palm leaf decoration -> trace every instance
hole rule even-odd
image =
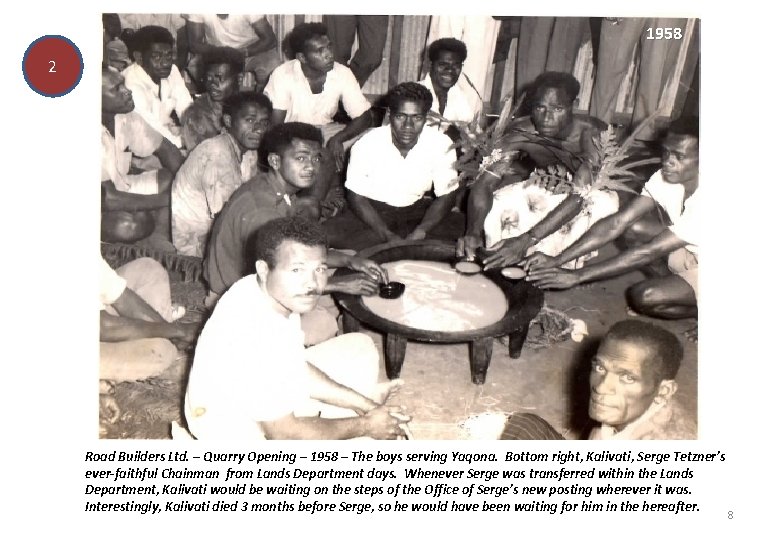
[[[624,142],[619,143],[616,128],[612,125],[592,139],[597,152],[597,159],[589,164],[583,163],[578,167],[573,175],[559,167],[554,166],[532,172],[527,182],[539,184],[548,188],[553,187],[557,193],[568,192],[577,194],[585,200],[584,211],[590,207],[592,193],[601,190],[621,191],[636,194],[631,184],[640,178],[632,170],[648,164],[660,163],[660,159],[655,157],[632,161],[628,161],[632,156],[639,145],[636,141],[637,135],[660,115],[660,111],[656,111],[643,121]]]
[[[429,112],[429,117],[435,122],[452,124],[460,134],[460,140],[451,146],[460,151],[461,155],[455,164],[459,174],[458,180],[469,186],[485,175],[500,176],[511,171],[511,163],[521,152],[531,150],[546,152],[557,161],[571,171],[575,171],[581,162],[573,153],[561,148],[557,142],[536,133],[521,129],[512,123],[520,108],[522,95],[516,106],[512,106],[513,100],[511,95],[504,98],[499,116],[491,126],[484,131],[479,128],[483,116],[470,122],[452,121],[433,111]]]

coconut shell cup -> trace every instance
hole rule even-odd
[[[384,284],[380,285],[379,290],[379,297],[386,299],[396,299],[400,297],[403,293],[405,289],[405,284],[400,282],[391,281]]]

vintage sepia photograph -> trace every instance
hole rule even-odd
[[[255,440],[272,439],[490,440],[698,440],[698,260],[704,211],[699,198],[700,19],[608,16],[263,14],[102,13],[100,274],[99,439]]]

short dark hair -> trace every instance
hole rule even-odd
[[[667,134],[673,134],[693,137],[699,140],[699,118],[695,116],[683,116],[671,122],[666,133]]]
[[[122,30],[121,26],[121,22],[117,13],[103,13],[102,18],[103,26],[105,30],[107,35],[112,39],[118,38],[120,35]]]
[[[150,49],[153,44],[158,43],[168,44],[174,46],[174,39],[170,31],[163,27],[152,25],[145,26],[132,33],[129,39],[130,43],[127,43],[130,53],[135,52],[145,53]]]
[[[623,320],[613,325],[607,332],[602,341],[610,339],[625,341],[646,347],[650,351],[650,355],[646,360],[656,379],[656,385],[663,380],[671,380],[676,377],[683,357],[683,347],[679,339],[669,331],[655,324],[640,320]]]
[[[293,57],[298,53],[305,53],[305,45],[307,41],[315,37],[324,36],[328,36],[327,28],[324,23],[301,23],[293,28],[288,35],[287,40]]]
[[[255,261],[262,260],[266,262],[271,270],[276,267],[277,262],[277,250],[284,240],[290,240],[311,247],[322,246],[327,248],[327,237],[323,228],[317,222],[298,216],[279,218],[267,222],[257,229],[254,238],[254,253]]]
[[[298,139],[318,142],[321,146],[323,143],[323,137],[321,131],[311,124],[299,122],[289,122],[275,125],[266,132],[263,138],[260,149],[260,163],[264,165],[268,165],[267,159],[269,154],[274,153],[280,155],[290,146],[292,145],[293,139]]]
[[[428,57],[431,63],[435,62],[441,52],[451,52],[457,55],[461,63],[467,58],[467,48],[464,42],[454,38],[447,37],[436,40],[429,45],[428,52]]]
[[[244,69],[244,57],[240,50],[229,47],[216,47],[209,50],[202,54],[202,59],[204,67],[204,73],[207,66],[226,64],[230,66],[233,75],[241,73]]]
[[[400,109],[402,103],[407,101],[418,102],[422,104],[425,114],[431,109],[433,100],[431,92],[424,86],[415,82],[404,82],[392,88],[385,96],[384,102],[391,112]]]
[[[270,99],[262,93],[250,91],[242,91],[234,94],[225,99],[223,103],[223,115],[227,115],[233,118],[240,111],[242,107],[248,103],[255,103],[260,107],[266,109],[270,116],[273,108]]]
[[[580,92],[580,84],[574,76],[569,73],[549,71],[541,74],[532,82],[529,94],[530,102],[532,103],[538,100],[547,89],[557,89],[562,90],[572,104]]]

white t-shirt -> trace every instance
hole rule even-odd
[[[179,128],[174,123],[170,114],[175,110],[180,120],[185,110],[194,102],[177,67],[174,64],[168,77],[160,80],[160,85],[155,84],[140,64],[133,63],[122,71],[126,87],[132,91],[135,104],[134,112],[138,113],[155,129],[171,142],[178,147],[182,146]]]
[[[312,93],[309,83],[304,74],[299,61],[295,59],[286,62],[278,67],[272,72],[264,92],[272,102],[274,109],[286,111],[285,122],[297,121],[319,126],[332,122],[338,108],[339,99],[341,100],[348,115],[354,119],[370,109],[371,105],[363,94],[357,81],[351,70],[342,64],[335,63],[333,69],[327,73],[323,91],[318,94]]]
[[[697,255],[700,239],[700,222],[699,218],[703,210],[700,203],[700,192],[699,188],[684,201],[684,186],[680,184],[673,184],[665,181],[660,170],[647,181],[641,194],[652,197],[667,213],[672,223],[669,229],[679,238],[687,242],[686,249]]]
[[[110,179],[118,191],[134,193],[151,194],[157,193],[157,171],[148,171],[138,174],[129,174],[131,163],[134,156],[144,158],[152,156],[162,142],[162,135],[154,129],[137,113],[133,112],[126,114],[115,114],[115,136],[112,136],[105,126],[101,126],[102,159],[101,164],[101,183]]]
[[[414,204],[433,186],[436,197],[450,193],[458,187],[457,172],[455,168],[456,154],[451,140],[437,129],[425,125],[417,142],[404,158],[393,143],[390,126],[386,125],[371,130],[355,143],[347,170],[346,187],[355,193],[397,207],[405,207]]]
[[[191,14],[184,17],[188,20],[197,23],[204,23],[206,42],[211,45],[231,47],[242,50],[260,39],[252,25],[266,17],[262,14],[242,15],[229,15],[224,20],[215,14]]]
[[[475,90],[466,82],[462,73],[455,85],[448,90],[447,95],[447,102],[443,113],[442,114],[446,119],[451,121],[472,122],[480,114],[482,102],[479,96]],[[429,89],[433,97],[433,103],[430,111],[439,113],[439,103],[429,74],[419,83]],[[429,121],[429,125],[435,125],[443,131],[449,127],[449,123],[443,123],[439,126],[438,120],[434,121]]]
[[[197,439],[217,434],[220,438],[262,438],[257,421],[273,421],[290,413],[309,396],[304,353],[304,337],[300,325],[300,316],[296,314],[285,317],[273,310],[270,298],[258,283],[256,274],[241,278],[221,297],[198,339],[192,368],[189,378],[185,407],[189,429]]]

